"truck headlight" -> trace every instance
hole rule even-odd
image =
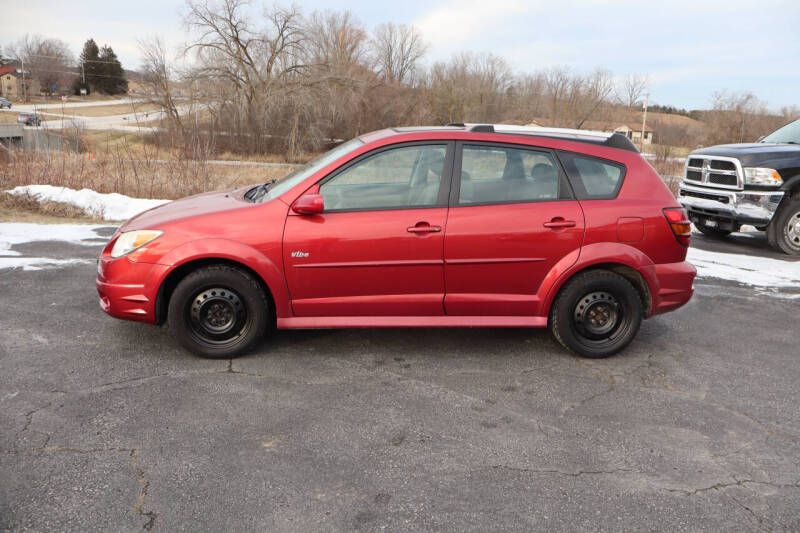
[[[778,186],[782,185],[783,181],[779,174],[776,170],[769,168],[749,167],[744,168],[745,178],[745,184],[755,185]]]
[[[123,256],[147,244],[162,235],[164,231],[152,230],[138,230],[120,234],[115,243],[111,251],[111,258],[117,258]]]

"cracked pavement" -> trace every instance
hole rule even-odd
[[[700,279],[695,299],[681,311],[646,321],[636,342],[621,356],[595,362],[568,355],[545,330],[482,329],[281,331],[250,355],[230,361],[201,360],[178,349],[165,329],[110,319],[97,308],[93,263],[39,271],[0,270],[0,530],[370,530],[685,530],[800,530],[800,431],[797,299],[771,297],[732,283]],[[93,258],[99,249],[62,243],[31,243],[14,248],[36,256]]]

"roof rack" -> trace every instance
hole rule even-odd
[[[480,124],[464,124],[463,127],[472,132],[483,133],[493,133],[532,136],[554,138],[572,141],[591,143],[634,152],[639,151],[629,138],[622,134],[596,131],[562,128],[553,128],[534,126],[527,126]],[[447,126],[462,126],[462,123],[452,123]]]

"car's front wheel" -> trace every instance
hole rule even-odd
[[[178,283],[169,301],[168,314],[169,326],[179,343],[194,354],[210,358],[227,358],[241,355],[255,345],[267,329],[269,318],[269,303],[262,288],[253,276],[243,270],[225,265],[214,265],[195,270]]]
[[[644,314],[642,298],[631,282],[619,274],[606,270],[592,270],[577,275],[566,283],[559,292],[551,309],[550,318],[551,330],[558,341],[568,349],[582,356],[590,358],[601,358],[611,356],[628,346],[638,332]]]

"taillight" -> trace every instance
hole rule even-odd
[[[665,208],[663,212],[676,238],[681,245],[688,247],[690,243],[691,229],[691,223],[684,208]]]

